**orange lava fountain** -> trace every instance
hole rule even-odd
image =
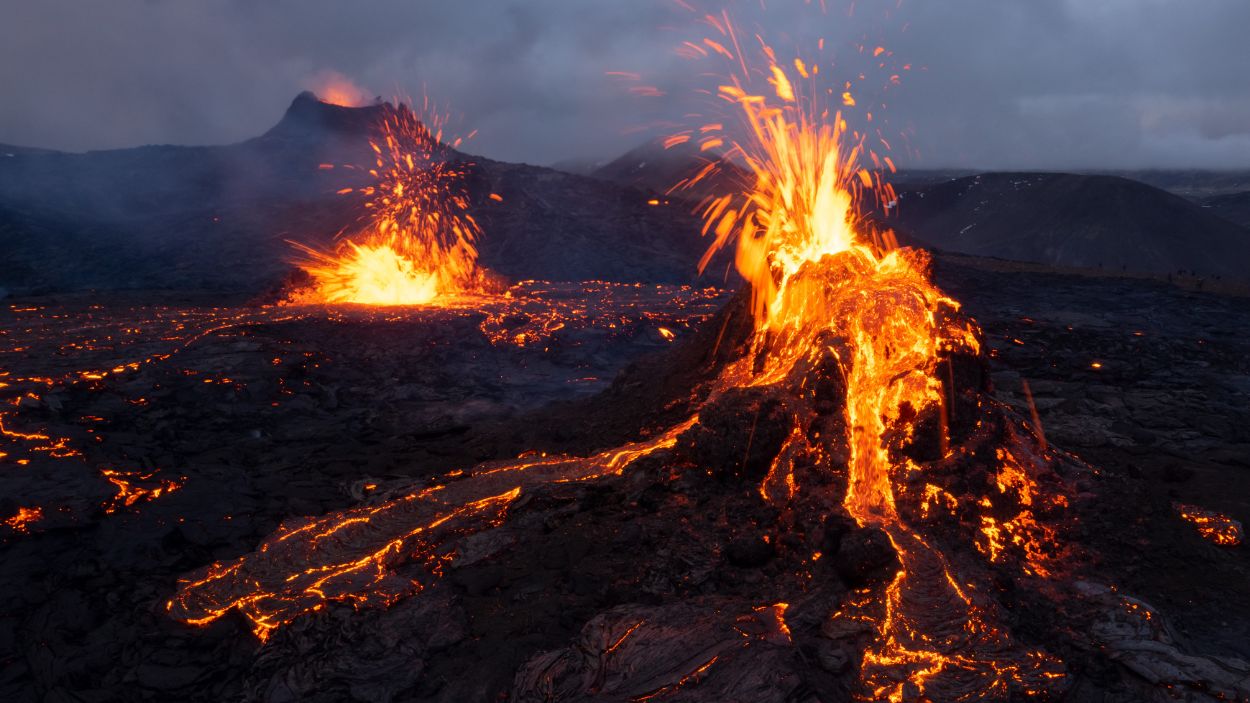
[[[858,693],[868,701],[966,700],[1046,693],[1063,666],[1050,656],[1015,645],[997,620],[994,605],[955,574],[945,554],[909,526],[894,504],[905,477],[921,468],[895,450],[912,439],[916,418],[946,402],[939,370],[952,353],[976,354],[980,347],[976,325],[958,316],[959,304],[931,284],[924,252],[897,248],[890,232],[876,233],[859,217],[859,203],[868,192],[893,200],[891,189],[861,167],[861,145],[849,135],[842,113],[820,108],[819,92],[806,97],[762,40],[771,95],[750,92],[745,74],[719,87],[718,96],[738,106],[747,137],[741,141],[725,140],[746,165],[754,182],[745,192],[712,199],[704,204],[705,231],[715,232],[715,241],[702,262],[705,267],[714,252],[736,240],[736,267],[751,285],[756,328],[752,354],[728,369],[721,380],[731,385],[772,385],[794,377],[831,350],[845,382],[845,408],[849,450],[843,508],[862,527],[881,529],[890,540],[901,567],[878,603],[867,597],[834,617],[871,620],[876,640],[863,652]],[[803,488],[794,482],[795,453],[822,457],[821,440],[796,427],[788,452],[783,451],[761,489],[765,497],[791,499]],[[725,15],[706,18],[722,35],[710,44],[740,46],[732,24]],[[807,77],[807,67],[796,59],[795,70]],[[722,128],[718,123],[700,131],[713,135]],[[1018,544],[1028,535],[1011,534]]]
[[[438,298],[477,290],[480,279],[475,242],[482,232],[469,211],[469,199],[464,185],[465,165],[450,159],[455,156],[442,141],[441,120],[435,119],[431,130],[407,105],[385,111],[378,137],[370,142],[376,160],[369,173],[377,183],[362,189],[341,189],[340,194],[358,193],[367,198],[368,221],[364,229],[343,241],[332,253],[297,245],[305,254],[297,263],[313,280],[312,290],[294,295],[294,303],[354,303],[372,305],[414,305],[434,303]]]

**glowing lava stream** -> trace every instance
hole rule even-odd
[[[166,609],[178,620],[203,626],[236,609],[250,621],[254,633],[263,640],[274,629],[336,600],[360,605],[387,605],[423,590],[422,577],[404,577],[395,572],[397,566],[414,561],[428,565],[428,573],[437,576],[443,560],[450,559],[458,537],[501,524],[509,509],[523,492],[545,484],[592,480],[622,473],[635,459],[674,445],[676,438],[698,419],[694,417],[657,437],[588,457],[544,456],[480,465],[470,477],[453,471],[446,483],[398,497],[378,505],[361,507],[312,519],[289,521],[260,545],[255,553],[214,565],[184,582]]]
[[[292,303],[353,303],[373,305],[427,305],[442,297],[481,290],[484,273],[478,269],[476,242],[482,231],[469,211],[469,199],[464,183],[466,165],[451,160],[455,153],[442,143],[442,118],[432,117],[432,127],[421,121],[409,106],[401,104],[397,107],[385,106],[377,137],[369,142],[374,154],[374,166],[368,169],[376,184],[358,189],[348,188],[339,191],[341,195],[357,193],[365,197],[366,226],[340,243],[332,253],[295,243],[304,255],[295,263],[312,278],[311,290],[294,292]],[[459,138],[450,147],[459,146]]]

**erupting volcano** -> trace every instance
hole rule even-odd
[[[365,225],[344,237],[332,253],[297,244],[305,255],[296,263],[313,281],[308,290],[299,290],[292,296],[293,302],[352,303],[372,305],[426,305],[442,297],[483,291],[484,272],[478,268],[476,242],[482,232],[472,214],[464,183],[466,164],[452,159],[451,150],[461,142],[457,138],[450,148],[443,143],[443,119],[435,117],[428,125],[407,104],[383,110],[376,137],[369,142],[375,157],[373,166],[364,169],[375,181],[373,185],[339,190],[339,195],[354,195],[364,199]],[[431,112],[427,99],[425,112]]]
[[[1147,605],[1075,578],[1071,504],[1089,467],[1045,444],[1038,429],[988,397],[980,329],[930,279],[928,254],[899,246],[864,218],[866,198],[892,198],[880,174],[864,168],[863,136],[849,131],[842,113],[823,104],[826,93],[853,105],[849,92],[822,91],[813,67],[794,61],[801,83],[761,40],[764,71],[735,75],[717,94],[737,110],[744,138],[720,137],[720,122],[699,131],[747,167],[746,189],[710,199],[702,207],[707,230],[716,236],[703,264],[719,249],[736,245],[736,268],[750,284],[750,301],[724,314],[711,354],[732,345],[715,378],[695,396],[690,417],[639,441],[588,456],[531,455],[454,472],[433,483],[391,487],[383,498],[341,513],[287,522],[252,554],[213,565],[187,579],[167,608],[178,620],[202,626],[238,610],[262,640],[297,619],[341,601],[360,608],[388,606],[436,587],[444,573],[518,544],[532,507],[558,499],[563,486],[660,481],[709,502],[701,475],[754,483],[750,521],[769,536],[762,549],[783,554],[788,565],[774,583],[774,598],[738,615],[740,640],[710,645],[686,664],[658,663],[648,649],[681,651],[683,634],[661,635],[649,617],[598,620],[577,647],[592,659],[558,653],[536,657],[516,676],[515,700],[584,700],[608,689],[623,699],[643,700],[688,689],[693,700],[740,692],[744,677],[769,677],[744,660],[735,685],[711,683],[735,652],[791,644],[799,631],[817,630],[857,661],[847,687],[859,700],[954,701],[1058,698],[1069,686],[1065,662],[1034,639],[1054,626],[1033,622],[1026,640],[1015,633],[1023,607],[1082,612],[1095,623],[1083,635],[1069,634],[1063,649],[1123,648],[1139,670],[1202,668],[1152,631],[1158,616]],[[720,35],[701,44],[738,63],[739,40],[727,16],[706,18]],[[1170,681],[1244,695],[1234,675],[1198,682],[1200,675],[1184,673]],[[753,332],[731,342],[734,315],[746,317]],[[790,615],[793,598],[804,599],[803,615]],[[824,614],[811,615],[812,602],[827,604]],[[781,700],[783,686],[758,700]]]
[[[10,680],[36,680],[46,698],[106,699],[95,671],[144,698],[551,703],[835,703],[1250,701],[1250,666],[1238,634],[1250,588],[1228,586],[1230,606],[1205,582],[1246,576],[1242,502],[1211,500],[1229,466],[1248,467],[1243,401],[1250,388],[1249,343],[1222,328],[1250,313],[1157,283],[1085,278],[1024,269],[922,249],[899,210],[938,190],[896,192],[887,108],[911,67],[870,30],[834,49],[807,27],[745,29],[728,10],[708,13],[676,0],[698,33],[675,47],[702,102],[607,172],[627,173],[628,183],[463,155],[431,105],[372,102],[343,75],[324,73],[325,100],[304,92],[274,129],[220,153],[260,173],[296,173],[241,205],[225,197],[195,216],[232,233],[253,217],[274,250],[267,279],[226,302],[212,289],[154,304],[137,291],[100,303],[93,294],[9,305],[0,319],[0,457],[12,496],[0,496],[0,585],[13,584],[16,615],[0,611],[0,694]],[[606,74],[642,101],[669,100],[680,81],[614,69]],[[723,266],[741,290],[693,285]],[[297,272],[276,232],[296,231]],[[242,210],[286,193],[263,217]],[[651,169],[659,143],[679,155]],[[22,639],[23,657],[2,647]]]

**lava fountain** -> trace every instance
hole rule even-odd
[[[363,228],[340,241],[336,249],[328,252],[297,244],[303,255],[296,263],[312,280],[311,288],[293,296],[293,302],[350,303],[373,305],[425,305],[444,297],[481,290],[484,273],[478,268],[476,242],[482,231],[470,212],[470,202],[465,183],[468,165],[456,159],[452,148],[460,143],[458,139],[449,147],[442,142],[442,117],[424,123],[408,105],[384,109],[376,137],[370,140],[375,163],[366,171],[376,180],[371,186],[339,190],[340,195],[363,195],[367,214]]]
[[[802,395],[807,370],[831,353],[845,385],[845,441],[849,450],[842,507],[861,527],[882,530],[901,565],[872,616],[876,639],[863,652],[859,689],[868,700],[964,700],[1046,692],[1063,671],[1057,659],[1013,644],[990,606],[953,572],[947,557],[907,523],[895,506],[903,478],[921,469],[899,449],[912,440],[918,417],[936,410],[945,418],[946,391],[939,373],[953,354],[979,354],[979,329],[958,314],[959,304],[939,291],[929,279],[926,253],[897,247],[890,232],[878,232],[861,219],[861,202],[868,194],[893,200],[892,190],[861,166],[862,137],[849,134],[842,113],[822,107],[819,90],[808,96],[761,39],[770,94],[748,90],[750,74],[736,75],[717,94],[739,108],[745,138],[728,142],[755,182],[741,193],[713,198],[703,206],[705,229],[717,238],[701,264],[706,265],[713,252],[736,241],[736,267],[750,284],[756,328],[751,353],[726,371],[721,381],[737,386],[785,385]],[[826,464],[831,448],[797,423],[787,450],[780,454],[763,486],[764,496],[792,500],[803,487],[795,483],[794,466],[800,463]],[[732,24],[725,15],[707,18],[726,44],[740,45]],[[717,139],[720,124],[701,129],[705,139]],[[808,68],[796,58],[793,70],[809,78]],[[865,617],[848,609],[834,617]]]

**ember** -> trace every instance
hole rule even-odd
[[[1193,505],[1183,504],[1177,504],[1175,507],[1179,515],[1183,520],[1192,524],[1203,538],[1213,543],[1221,546],[1234,547],[1240,545],[1244,538],[1244,529],[1240,522],[1222,514]]]
[[[40,521],[44,517],[42,508],[36,507],[32,508],[24,507],[19,507],[17,513],[3,521],[6,526],[15,531],[22,532],[28,532],[30,524]]]

